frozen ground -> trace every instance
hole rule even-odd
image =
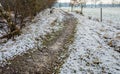
[[[90,20],[86,17],[81,16],[77,14],[73,13],[76,18],[78,18],[79,23],[78,23],[76,31],[77,31],[75,35],[75,40],[71,46],[70,46],[69,50],[70,54],[63,65],[62,66],[60,70],[60,74],[120,74],[120,53],[117,51],[115,50],[120,50],[120,24],[112,23],[107,21],[99,22],[98,22],[94,20]],[[120,22],[118,21],[117,21],[115,22]]]
[[[47,9],[38,14],[32,22],[33,23],[27,23],[30,25],[26,27],[22,30],[22,34],[18,37],[17,36],[15,41],[10,40],[6,43],[1,44],[0,47],[0,64],[3,63],[1,64],[5,63],[5,61],[17,55],[19,55],[26,52],[28,50],[37,48],[37,47],[36,45],[42,46],[41,45],[42,42],[37,40],[41,38],[39,37],[43,37],[44,39],[44,35],[49,34],[47,33],[52,33],[54,30],[54,32],[59,30],[59,29],[63,27],[63,26],[59,24],[61,23],[63,18],[64,18],[64,14],[63,16],[62,11],[54,9],[52,14],[50,13],[51,9]],[[59,19],[56,18],[60,17],[59,18]]]

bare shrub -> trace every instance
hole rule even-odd
[[[25,21],[27,17],[27,20],[32,20],[36,14],[40,12],[40,11],[46,9],[44,8],[48,8],[52,6],[56,0],[0,0],[0,5],[1,3],[0,8],[0,18],[7,20],[5,21],[7,22],[3,22],[7,24],[7,32],[6,29],[3,28],[2,25],[0,25],[1,29],[5,29],[3,30],[7,33],[5,34],[1,37],[0,38],[0,39],[4,39],[5,38],[9,39],[13,38],[13,40],[15,35],[19,35],[20,34],[20,30],[23,29],[21,28],[25,26],[26,21]],[[2,23],[1,22],[0,20],[0,23],[1,24],[4,24]]]

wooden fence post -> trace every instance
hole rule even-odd
[[[102,6],[100,9],[100,20],[102,23]]]

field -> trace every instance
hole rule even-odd
[[[107,20],[116,21],[114,22],[119,22],[120,18],[120,8],[103,8],[103,19]],[[100,8],[85,8],[84,7],[83,12],[85,16],[89,16],[97,18],[100,18]],[[72,9],[68,7],[62,7],[61,9],[68,11],[69,11]],[[78,7],[74,8],[74,10],[80,11],[80,8],[76,8]]]
[[[103,8],[103,19],[115,21],[119,22],[120,18],[120,8]],[[84,13],[86,16],[90,16],[100,18],[100,8],[84,8]]]

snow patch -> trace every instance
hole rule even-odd
[[[119,30],[114,27],[118,26],[120,27],[120,25],[119,25],[115,23],[111,23],[113,24],[106,22],[108,21],[99,22],[92,20],[90,20],[86,17],[84,17],[74,13],[72,13],[78,20],[79,22],[77,26],[77,31],[75,36],[75,40],[73,44],[71,45],[69,49],[70,53],[69,57],[67,59],[63,65],[60,70],[60,74],[109,74],[107,73],[114,74],[120,74],[120,53],[114,50],[114,48],[110,47],[108,44],[108,43],[111,39],[115,39],[117,33],[120,33],[120,29]],[[118,44],[119,42],[120,44],[120,39],[118,39]],[[106,39],[105,37],[106,35]]]

